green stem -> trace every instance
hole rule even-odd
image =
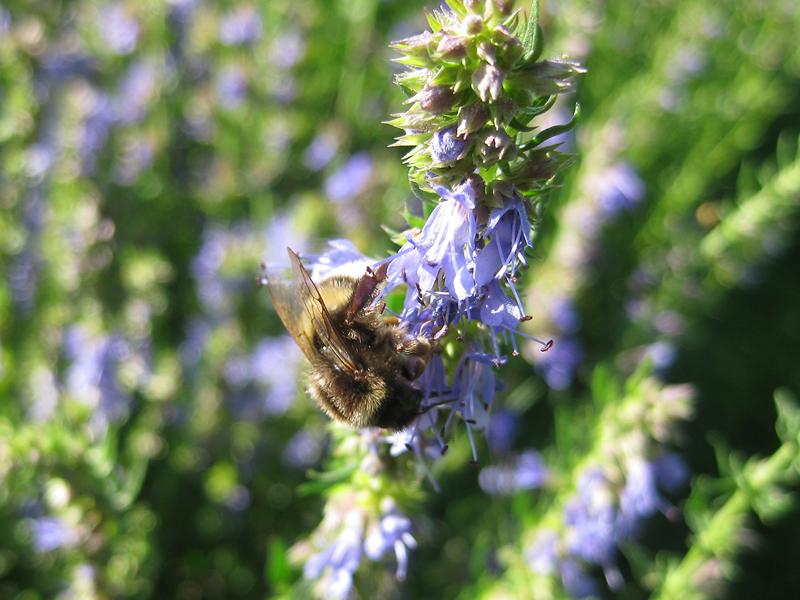
[[[753,469],[747,489],[739,488],[731,497],[714,515],[702,531],[697,534],[696,541],[680,563],[669,572],[655,598],[663,600],[669,600],[673,598],[693,598],[702,596],[702,583],[698,579],[705,565],[714,559],[722,562],[733,553],[741,542],[737,537],[741,530],[742,522],[752,508],[752,494],[748,489],[761,489],[786,478],[798,453],[797,445],[793,443],[784,443],[782,447],[768,459],[761,462]]]

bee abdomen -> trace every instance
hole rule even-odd
[[[309,392],[323,410],[333,419],[357,427],[373,426],[375,415],[386,399],[386,386],[382,379],[369,369],[362,369],[349,373],[336,370],[324,365],[314,365],[309,373]]]

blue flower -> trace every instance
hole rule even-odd
[[[456,127],[452,126],[447,128],[436,131],[431,138],[431,154],[435,163],[444,164],[452,163],[462,158],[467,148],[468,144],[467,140],[461,138],[456,135],[455,128]]]
[[[462,301],[474,294],[475,282],[470,269],[474,266],[476,222],[474,211],[475,205],[475,193],[471,186],[464,185],[452,191],[440,186],[433,187],[442,200],[431,213],[418,239],[410,239],[399,251],[389,267],[387,277],[387,289],[403,283],[409,286],[409,294],[418,289],[429,294],[437,289],[437,279],[441,270],[444,276],[444,289],[454,300]],[[408,301],[416,296],[408,296],[405,309],[417,310],[413,300]]]
[[[520,266],[526,265],[524,250],[533,246],[530,239],[530,226],[524,202],[520,196],[516,194],[504,197],[504,206],[491,210],[483,237],[488,240],[484,248],[480,250],[476,258],[475,277],[477,285],[485,285],[491,281],[500,279],[507,275],[513,277]]]
[[[353,243],[346,239],[336,239],[328,241],[328,249],[314,260],[311,270],[311,276],[314,281],[319,281],[326,278],[332,271],[340,269],[358,266],[362,266],[366,273],[366,267],[373,262],[366,257],[355,247]]]

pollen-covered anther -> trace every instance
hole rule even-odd
[[[546,352],[551,349],[554,344],[554,340],[551,339],[542,347],[540,351],[542,352]]]
[[[520,322],[524,322],[529,321],[533,319],[533,316],[531,315],[523,315],[519,320]]]

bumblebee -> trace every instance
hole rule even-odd
[[[386,277],[387,264],[374,271],[365,265],[348,265],[315,282],[295,251],[287,247],[292,269],[291,277],[275,277],[268,274],[261,280],[266,286],[277,314],[309,362],[308,391],[323,411],[333,419],[355,428],[378,427],[399,430],[409,425],[419,413],[423,395],[413,384],[425,368],[432,351],[432,343],[425,338],[409,336],[394,318],[385,318],[381,309],[375,306],[381,283]]]

